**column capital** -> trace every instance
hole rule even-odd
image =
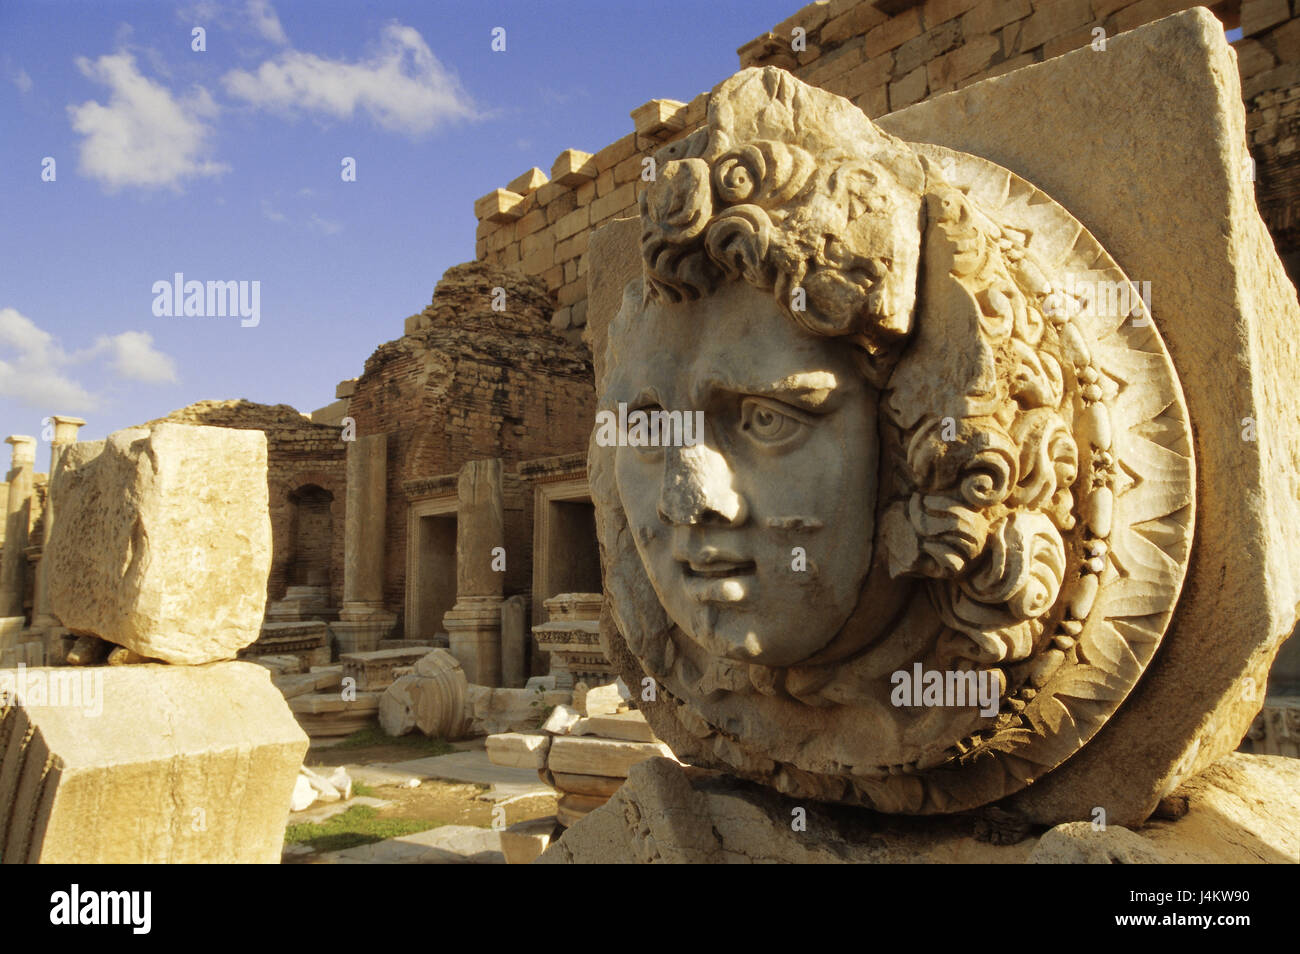
[[[50,419],[55,426],[53,444],[60,444],[76,442],[78,429],[86,424],[86,420],[75,417],[60,415],[52,415]]]
[[[12,467],[16,469],[23,465],[34,465],[36,441],[34,437],[23,435],[11,435],[4,440],[12,446]]]

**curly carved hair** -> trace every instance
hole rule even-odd
[[[783,313],[811,334],[846,338],[868,380],[881,391],[885,474],[880,529],[891,575],[928,577],[932,602],[949,630],[942,654],[984,665],[1022,661],[1034,652],[1057,603],[1070,561],[1065,535],[1075,527],[1073,487],[1080,474],[1079,450],[1073,434],[1074,396],[1091,358],[1074,344],[1065,309],[1052,307],[1052,286],[1026,249],[1026,235],[993,221],[912,148],[880,131],[850,103],[770,68],[742,71],[713,93],[707,126],[655,154],[657,176],[639,198],[647,297],[669,303],[706,295],[727,281],[740,280],[772,293]]]

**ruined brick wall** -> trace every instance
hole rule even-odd
[[[738,49],[740,67],[774,65],[790,70],[805,81],[847,97],[873,117],[1074,50],[1197,5],[1186,0],[818,0]],[[536,167],[475,202],[477,259],[511,266],[542,279],[559,304],[553,321],[560,330],[586,325],[585,251],[589,231],[615,219],[635,214],[643,158],[704,123],[708,97],[702,93],[687,103],[656,99],[632,111],[634,132],[593,154],[568,149],[555,160],[549,177]],[[1243,37],[1234,44],[1238,53],[1261,211],[1288,266],[1300,258],[1300,159],[1300,24],[1300,0],[1229,0],[1209,5],[1227,28],[1242,27]]]
[[[268,602],[281,599],[294,574],[294,562],[303,541],[295,540],[298,512],[297,500],[304,495],[318,497],[307,489],[316,487],[328,494],[327,510],[317,521],[318,532],[329,526],[329,542],[317,541],[308,544],[317,551],[328,551],[328,579],[332,606],[341,606],[343,589],[344,537],[344,511],[346,488],[346,446],[342,441],[339,427],[313,423],[289,405],[270,406],[242,400],[198,402],[169,414],[164,420],[203,425],[262,430],[267,436],[269,505],[272,528],[272,565],[268,583]]]
[[[450,268],[438,283],[430,306],[406,322],[407,335],[380,346],[369,358],[349,400],[358,435],[388,433],[388,501],[386,513],[385,600],[388,609],[401,613],[404,606],[408,503],[402,484],[408,480],[455,473],[469,460],[502,457],[508,474],[518,461],[563,453],[584,452],[596,410],[591,366],[583,346],[567,340],[551,326],[554,304],[543,281],[494,264],[471,263]],[[531,577],[531,502],[507,488],[507,593],[527,590]],[[493,310],[494,288],[504,291],[504,310]]]

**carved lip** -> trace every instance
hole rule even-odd
[[[694,561],[684,562],[683,571],[689,577],[712,579],[722,579],[750,575],[756,573],[756,563],[752,560],[747,561],[735,560],[711,560],[699,563]]]

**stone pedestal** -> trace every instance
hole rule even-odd
[[[555,676],[557,688],[572,688],[578,681],[597,686],[612,681],[619,675],[601,647],[599,633],[599,621],[602,599],[599,593],[560,594],[545,601],[549,622],[533,627],[532,631],[541,652],[548,654],[551,675]]]
[[[337,654],[374,651],[378,649],[380,642],[388,638],[395,626],[396,620],[395,614],[380,610],[359,618],[343,618],[342,612],[340,620],[329,624],[329,628],[334,646]]]
[[[7,477],[9,486],[5,515],[6,523],[5,544],[0,567],[0,618],[23,617],[23,600],[27,563],[25,551],[27,547],[34,479],[35,438],[13,434],[5,440],[12,446],[12,465]]]
[[[35,603],[31,628],[42,631],[47,644],[58,641],[66,632],[51,608],[47,564],[44,554],[51,538],[55,513],[54,487],[63,451],[67,446],[76,442],[78,430],[87,422],[79,418],[55,415],[52,419],[54,426],[54,433],[51,445],[51,460],[49,474],[49,490],[45,504],[43,522],[42,560],[36,566]]]
[[[298,585],[287,588],[284,598],[270,604],[266,615],[267,621],[278,622],[294,622],[308,620],[331,620],[337,617],[337,611],[330,606],[329,586]]]
[[[449,635],[450,651],[461,664],[469,681],[474,684],[493,687],[501,684],[502,667],[501,648],[501,617],[503,598],[499,596],[473,596],[460,598],[452,609],[444,617],[444,625]]]

